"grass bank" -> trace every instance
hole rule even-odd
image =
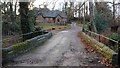
[[[37,26],[41,27],[43,30],[46,30],[54,28],[56,29],[63,28],[70,28],[70,26],[66,25],[57,25],[54,23],[39,23]]]

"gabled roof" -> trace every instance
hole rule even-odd
[[[50,10],[46,8],[47,9],[44,8],[40,8],[42,9],[38,10],[36,14],[35,13],[36,16],[41,15],[44,17],[55,17],[59,15],[63,18],[67,18],[66,14],[64,12],[56,10]]]
[[[43,15],[45,17],[55,17],[59,14],[58,13],[54,11],[50,11],[48,12],[44,12]]]
[[[61,12],[60,15],[61,17],[66,18],[67,18],[67,16],[65,12]]]

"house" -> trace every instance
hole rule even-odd
[[[67,17],[65,13],[61,11],[55,10],[50,10],[46,8],[43,8],[39,9],[36,13],[36,23],[42,23],[46,22],[51,23],[56,23],[65,24],[67,21]]]

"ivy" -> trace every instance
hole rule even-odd
[[[104,18],[103,14],[96,14],[95,17],[95,23],[98,33],[99,33],[104,30],[107,26],[108,25],[108,21]]]
[[[20,53],[20,52],[25,50],[30,46],[28,45],[24,42],[20,42],[22,43],[19,43],[13,46],[13,52],[16,53]]]

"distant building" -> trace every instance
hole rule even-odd
[[[53,23],[66,23],[67,21],[67,17],[65,13],[61,11],[55,10],[50,10],[47,8],[42,8],[36,11],[36,23],[42,23],[46,22]]]

